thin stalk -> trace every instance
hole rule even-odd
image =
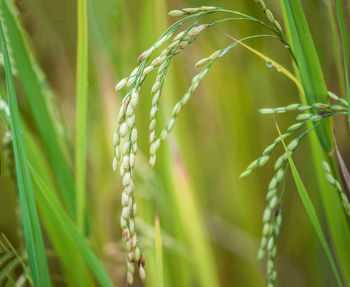
[[[303,87],[301,85],[298,79],[289,71],[281,65],[267,56],[251,47],[241,41],[214,27],[210,27],[212,28],[220,33],[236,42],[244,47],[259,57],[263,59],[267,62],[271,63],[271,65],[275,67],[278,71],[283,73],[286,76],[292,81],[293,81],[298,88],[301,93],[304,93]]]
[[[87,127],[88,90],[88,46],[87,23],[87,0],[78,0],[78,25],[77,70],[77,79],[76,94],[77,98],[76,117],[76,131],[75,154],[75,171],[76,181],[75,185],[77,197],[77,224],[78,228],[82,233],[84,224],[84,216],[86,201],[86,149]]]

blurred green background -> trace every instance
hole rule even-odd
[[[265,265],[256,261],[267,185],[273,174],[272,164],[243,180],[238,179],[240,173],[278,136],[272,117],[259,115],[258,108],[283,106],[300,101],[296,87],[282,74],[266,66],[265,62],[242,47],[236,47],[214,64],[177,120],[174,132],[160,149],[155,169],[151,170],[147,165],[149,111],[151,104],[150,90],[154,76],[150,77],[145,83],[136,117],[140,140],[136,171],[136,200],[140,211],[137,221],[141,244],[146,254],[147,286],[156,286],[158,275],[154,255],[154,219],[157,202],[163,241],[164,286],[264,286]],[[134,69],[138,55],[150,46],[175,19],[167,16],[168,10],[205,5],[213,5],[243,12],[264,20],[263,15],[254,0],[221,1],[109,0],[89,0],[89,68],[88,139],[88,205],[90,228],[89,239],[116,286],[125,286],[125,254],[119,227],[121,185],[119,176],[112,171],[113,148],[112,137],[122,96],[114,93],[114,85]],[[66,127],[61,134],[71,148],[68,152],[72,163],[75,128],[76,2],[72,1],[18,0],[16,4],[20,13],[19,17],[26,30],[33,53],[55,93],[55,99],[61,108]],[[292,178],[288,175],[283,206],[283,224],[278,242],[277,268],[279,286],[333,286],[333,278],[328,263],[299,198]],[[176,57],[170,71],[161,104],[159,127],[168,119],[173,105],[184,93],[193,78],[199,71],[194,64],[214,51],[227,45],[232,41],[210,28],[192,45]],[[308,0],[303,4],[318,51],[329,90],[339,93],[333,46],[327,45],[332,37],[326,1]],[[16,215],[16,191],[9,176],[4,173],[0,180],[0,229],[17,247],[21,245],[20,227]],[[291,60],[284,46],[277,39],[254,39],[247,43],[292,70]],[[312,172],[309,146],[305,144],[295,153],[295,160],[310,193],[317,205],[318,199]],[[267,32],[259,25],[249,22],[231,22],[218,25],[220,29],[237,38]],[[282,115],[276,117],[281,129],[287,128],[293,120],[293,115]],[[278,1],[266,1],[276,18],[283,22]],[[28,108],[19,85],[18,96],[23,119],[27,118]],[[50,267],[58,274],[52,278],[55,285],[64,286],[65,281],[58,268]],[[48,255],[53,267],[57,261],[54,255]],[[347,135],[338,134],[340,146]],[[272,156],[277,159],[281,149]],[[344,125],[343,121],[337,121],[337,125]],[[135,286],[142,286],[138,280]]]

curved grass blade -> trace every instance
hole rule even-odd
[[[71,215],[75,216],[75,206],[74,183],[73,178],[67,158],[61,145],[56,126],[50,114],[47,102],[47,99],[53,96],[47,84],[27,45],[24,32],[17,18],[18,13],[13,4],[12,0],[2,0],[0,4],[3,19],[2,23],[5,24],[10,47],[11,46],[15,62],[18,72],[18,77],[24,90],[25,94],[33,119],[42,141],[43,145],[52,167],[59,187],[66,205]]]
[[[24,262],[22,258],[18,253],[6,236],[2,232],[1,236],[3,240],[9,248],[9,249],[16,257],[19,261],[24,271],[24,274],[26,278],[31,285],[33,285],[33,283],[29,268],[27,266]],[[1,239],[0,237],[0,241],[1,243]],[[3,243],[0,244],[3,245]],[[3,247],[5,247],[4,245]]]
[[[284,148],[287,155],[295,183],[300,197],[308,215],[313,226],[330,263],[331,267],[336,279],[338,286],[342,287],[343,285],[331,252],[331,250],[324,234],[319,220],[312,202],[305,187],[293,161],[291,156],[281,136],[282,136],[278,126],[277,122],[275,121],[276,126]]]
[[[349,194],[350,190],[350,174],[348,169],[341,154],[337,144],[335,134],[333,129],[333,135],[335,148],[339,164],[341,172],[342,172],[343,178],[345,182],[347,189],[347,194]]]
[[[283,10],[287,28],[289,33],[291,46],[297,61],[297,66],[299,75],[305,92],[307,103],[310,105],[317,102],[324,103],[328,103],[326,82],[325,83],[321,66],[312,38],[303,10],[302,5],[300,0],[281,0]],[[319,140],[324,150],[328,152],[332,150],[331,122],[327,121],[321,126],[316,129]]]
[[[3,32],[2,23],[0,23],[0,38],[4,59],[5,74],[9,108],[10,112],[10,122],[16,167],[16,173],[23,223],[25,241],[28,254],[30,268],[32,273],[33,279],[35,286],[51,286],[49,273],[45,250],[38,216],[34,196],[24,145],[20,123],[19,114],[14,83],[12,76],[11,67],[5,37]]]
[[[60,228],[48,205],[38,197],[38,187],[36,182],[33,177],[33,187],[39,212],[41,216],[42,225],[61,266],[64,274],[66,285],[70,287],[91,287],[95,286],[94,279],[78,253],[77,249],[71,244],[71,235]],[[22,121],[22,125],[24,141],[27,145],[27,154],[30,167],[35,169],[45,183],[46,192],[54,194],[56,198],[58,198],[52,171],[49,167],[49,163],[42,151],[41,147],[33,133],[27,125],[25,121]],[[60,208],[64,208],[62,203],[60,201]]]
[[[52,193],[40,176],[32,166],[31,168],[31,172],[34,181],[38,187],[36,195],[38,197],[38,201],[42,202],[49,209],[51,216],[51,220],[56,224],[56,229],[60,231],[64,240],[69,241],[69,246],[77,250],[83,260],[90,270],[94,275],[100,286],[107,287],[112,287],[113,285],[95,254],[85,239],[68,216],[63,210],[59,202],[54,193]]]

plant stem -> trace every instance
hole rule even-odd
[[[83,233],[85,207],[86,201],[86,142],[87,134],[86,136],[87,126],[88,90],[88,47],[87,24],[87,0],[78,0],[78,32],[77,55],[77,70],[76,95],[77,99],[76,114],[76,125],[75,160],[75,171],[76,181],[75,185],[77,197],[77,225],[79,230]]]

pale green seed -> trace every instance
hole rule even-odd
[[[268,209],[265,209],[263,216],[263,222],[266,223],[270,221],[272,213],[270,209],[266,208]]]
[[[259,159],[259,166],[261,167],[265,165],[269,159],[270,157],[265,155],[263,156]]]
[[[290,132],[293,131],[294,131],[298,129],[303,126],[303,123],[297,123],[292,125],[286,130]]]
[[[288,111],[294,111],[298,108],[300,104],[291,104],[287,106],[286,109]]]
[[[270,145],[266,148],[265,149],[263,152],[264,155],[270,154],[276,146],[277,145],[273,143],[273,144]]]
[[[276,188],[277,187],[277,183],[278,183],[275,177],[273,177],[270,182],[268,188],[268,190],[272,190]]]
[[[297,120],[299,121],[306,120],[310,119],[313,115],[311,114],[301,114],[297,116],[296,119]]]
[[[331,170],[329,165],[326,161],[322,161],[322,166],[325,172],[327,173],[331,173]]]
[[[266,108],[262,109],[259,109],[259,113],[264,114],[274,114],[275,112],[275,110],[270,108]]]
[[[311,106],[307,105],[301,105],[296,109],[299,111],[307,111],[311,109]]]
[[[265,12],[268,19],[272,24],[274,21],[274,17],[272,13],[269,9],[266,9]]]
[[[327,172],[326,177],[327,181],[332,185],[336,184],[335,183],[335,179],[332,174],[328,173]]]
[[[269,206],[272,210],[273,209],[277,206],[278,202],[278,198],[279,197],[275,196],[270,200],[269,205]]]
[[[298,138],[296,139],[295,139],[289,143],[287,147],[288,151],[292,151],[295,150],[295,149],[297,146],[299,142]]]

